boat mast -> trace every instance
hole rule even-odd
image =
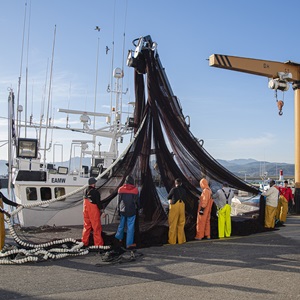
[[[49,61],[49,57],[47,61],[46,75],[44,89],[43,97],[42,101],[40,117],[40,123],[39,132],[39,136],[38,140],[41,141],[42,128],[42,124],[44,119],[45,100],[46,100],[47,84],[48,70]]]
[[[30,29],[31,11],[31,6],[30,4],[29,13],[29,18],[28,31],[27,44],[27,48],[26,65],[26,77],[25,94],[25,139],[27,136],[27,117],[28,99],[28,63],[29,47],[29,43]]]
[[[25,10],[24,19],[23,30],[22,45],[21,56],[20,73],[18,81],[17,101],[17,106],[18,112],[20,109],[19,105],[20,101],[20,90],[21,82],[22,70],[23,58],[24,46],[25,28],[26,21],[27,5],[27,1],[25,4]],[[20,116],[20,120],[19,118],[19,114],[17,114],[16,124],[17,128],[17,136],[21,135],[20,134],[20,130],[21,126],[20,127],[21,117],[21,113]]]
[[[54,35],[52,53],[52,57],[50,73],[49,91],[48,94],[48,104],[47,111],[46,124],[46,128],[44,146],[44,166],[46,162],[47,140],[47,138],[49,123],[49,112],[50,108],[51,92],[52,77],[53,69],[54,52],[55,46],[56,30],[56,26],[55,24]]]
[[[98,36],[97,47],[97,51],[96,66],[96,70],[95,87],[94,104],[94,113],[96,113],[97,94],[98,76],[98,71],[99,53],[99,45],[100,39]],[[93,153],[95,153],[96,141],[96,137],[97,136],[93,135]],[[95,122],[96,118],[94,114],[93,123],[93,128],[95,131],[95,126],[96,120]],[[96,26],[96,29],[99,33],[100,31],[100,27],[98,26]],[[92,160],[94,157],[94,155],[92,155]]]
[[[8,105],[8,195],[11,196],[12,180],[12,176],[13,156],[13,150],[12,152],[13,146],[13,142],[16,147],[15,142],[16,134],[15,130],[14,109],[14,93],[12,89],[9,90]]]

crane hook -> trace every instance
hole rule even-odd
[[[284,105],[284,101],[280,100],[277,100],[277,106],[279,110],[279,113],[278,113],[281,117],[283,114],[282,109]]]

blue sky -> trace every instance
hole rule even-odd
[[[150,35],[158,44],[158,52],[174,93],[180,100],[185,115],[189,115],[191,120],[191,130],[196,137],[204,140],[204,147],[215,158],[228,160],[246,158],[276,162],[294,163],[294,93],[291,87],[284,95],[278,91],[279,100],[284,98],[283,117],[278,115],[274,90],[269,90],[267,78],[210,67],[207,60],[211,54],[223,54],[284,62],[288,60],[300,62],[299,45],[297,38],[298,19],[300,2],[293,0],[283,5],[281,1],[198,0],[182,1],[160,0],[145,1],[137,0],[85,0],[54,0],[50,1],[34,0],[0,0],[0,37],[1,41],[0,56],[0,141],[7,139],[7,88],[11,87],[17,93],[18,78],[20,74],[25,5],[27,1],[27,16],[21,77],[21,105],[24,100],[26,65],[28,69],[28,114],[32,112],[36,121],[39,119],[48,63],[48,73],[50,68],[54,31],[56,24],[56,35],[53,68],[53,111],[62,108],[82,109],[93,112],[94,102],[97,44],[99,38],[99,70],[97,90],[97,111],[106,112],[109,104],[109,96],[105,89],[110,81],[111,65],[111,50],[107,56],[105,50],[106,45],[111,49],[114,41],[114,66],[121,67],[129,49],[133,49],[132,40],[141,36]],[[122,97],[124,103],[134,101],[133,70],[125,65],[124,89],[128,87],[128,93]],[[54,112],[55,125],[62,125],[66,118],[65,114]],[[72,137],[61,134],[54,137],[54,142],[68,142]],[[7,149],[4,145],[0,150],[0,159],[7,159]],[[93,29],[97,24],[101,29],[100,33]],[[79,116],[72,116],[71,122],[76,122]],[[125,34],[125,46],[123,51],[124,32]]]

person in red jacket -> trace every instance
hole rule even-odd
[[[82,234],[82,241],[85,246],[89,246],[89,241],[91,230],[93,230],[93,237],[95,246],[103,246],[104,242],[101,233],[102,233],[101,216],[101,209],[102,209],[100,200],[101,200],[100,194],[98,190],[96,190],[95,185],[97,181],[94,177],[91,177],[88,182],[89,185],[85,192],[84,198],[83,209],[83,214],[84,226]]]
[[[277,208],[276,217],[276,223],[281,222],[282,225],[286,220],[288,211],[289,203],[295,204],[291,188],[289,187],[288,186],[288,182],[286,179],[284,182],[284,187],[278,187],[280,194]]]
[[[200,186],[202,190],[198,207],[197,216],[196,234],[195,239],[197,240],[201,240],[205,237],[208,239],[212,238],[210,236],[211,232],[210,225],[211,211],[213,202],[212,197],[212,192],[210,188],[209,187],[207,180],[204,178],[200,180]]]
[[[126,248],[131,249],[129,248],[134,248],[137,246],[134,242],[135,223],[137,210],[138,209],[139,193],[138,189],[134,185],[134,181],[133,177],[129,175],[125,180],[125,184],[118,189],[118,202],[117,207],[120,217],[120,223],[116,232],[115,237],[117,239],[121,242],[124,236],[124,231],[125,225],[127,225],[126,244]]]

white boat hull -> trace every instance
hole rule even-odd
[[[28,181],[16,181],[15,184],[16,202],[24,206],[18,214],[20,225],[24,227],[29,227],[33,226],[38,227],[47,225],[52,226],[72,226],[83,225],[83,203],[84,187],[87,183],[87,178],[83,178],[79,176],[73,176],[67,175],[62,179],[62,175],[53,174],[49,174],[46,182]],[[42,199],[40,190],[43,189],[51,189],[51,195],[55,195],[55,189],[63,189],[66,195],[74,193],[74,194],[63,199],[48,204],[46,199],[44,205],[35,206],[35,203],[41,203]],[[116,199],[113,199],[105,210],[106,217],[102,219],[102,224],[106,224],[118,221],[116,214]],[[28,188],[35,188],[37,191],[37,200],[28,200]],[[110,191],[109,188],[104,188],[101,192],[102,198],[107,196]]]

